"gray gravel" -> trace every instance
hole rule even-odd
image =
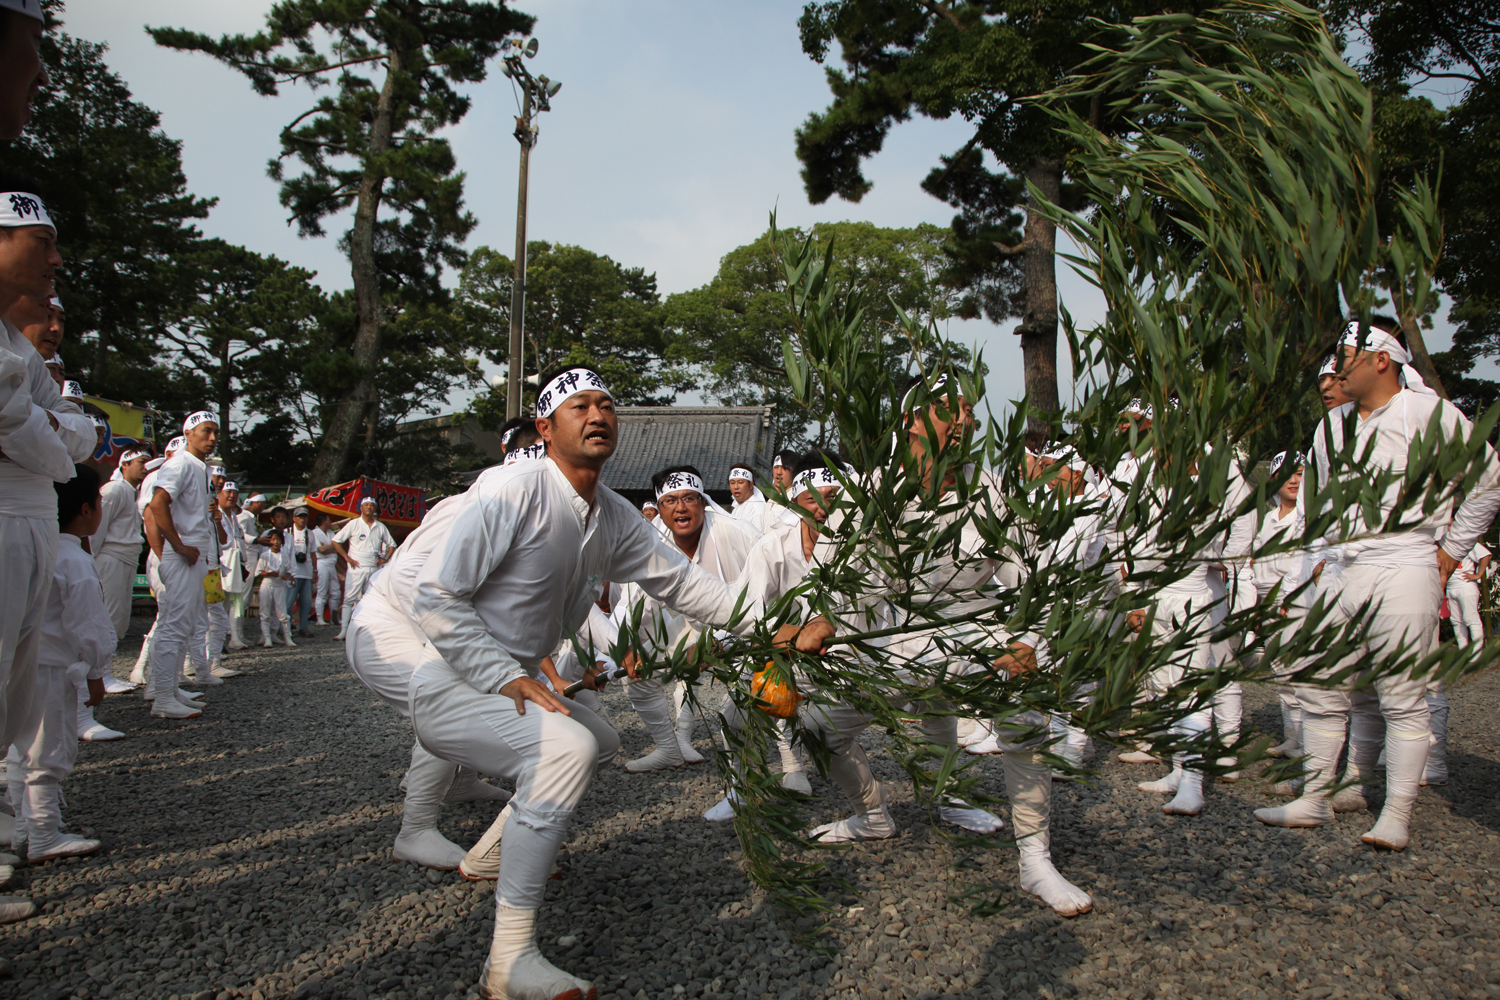
[[[1377,853],[1358,842],[1369,816],[1341,816],[1334,830],[1290,831],[1259,827],[1249,810],[1267,801],[1252,780],[1214,786],[1202,818],[1166,817],[1132,782],[1162,772],[1101,759],[1097,781],[1058,786],[1054,853],[1064,873],[1096,896],[1095,913],[1066,922],[1018,891],[1013,850],[998,851],[960,879],[949,870],[947,845],[914,805],[889,757],[874,754],[904,831],[897,839],[836,854],[832,867],[856,885],[827,932],[828,956],[800,949],[740,873],[733,830],[699,819],[719,794],[708,765],[636,777],[615,765],[595,783],[568,841],[566,877],[550,886],[539,939],[553,961],[598,983],[601,997],[1006,997],[1500,997],[1500,855],[1500,740],[1491,723],[1500,708],[1500,677],[1490,673],[1452,692],[1452,784],[1423,792],[1408,852]],[[249,674],[209,691],[210,711],[191,723],[154,722],[134,695],[111,696],[96,714],[129,739],[85,746],[66,789],[72,828],[105,839],[103,855],[20,870],[13,891],[31,895],[44,915],[0,930],[0,954],[15,964],[0,993],[15,998],[471,998],[493,918],[491,889],[390,859],[410,729],[351,677],[329,627],[297,649],[253,650],[232,660]],[[974,881],[1003,888],[1012,904],[1002,915],[979,921],[948,898]],[[445,809],[443,828],[457,842],[473,842],[493,812],[473,803]],[[623,760],[644,750],[648,739],[619,690],[605,701],[624,738]],[[1247,696],[1252,723],[1269,730],[1280,721],[1265,691]],[[836,817],[841,802],[815,779],[824,802],[809,821]],[[114,667],[127,674],[140,640],[128,638]],[[1001,791],[998,761],[984,762],[993,792]]]

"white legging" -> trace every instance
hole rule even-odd
[[[342,590],[337,574],[337,560],[320,560],[317,567],[318,575],[315,593],[314,605],[317,622],[322,622],[325,608],[332,611],[332,619],[336,624],[339,620],[338,615],[341,605]]]
[[[1483,629],[1480,613],[1480,591],[1477,582],[1459,579],[1456,573],[1449,581],[1446,590],[1449,603],[1450,621],[1453,627],[1457,644],[1464,648],[1473,642],[1482,641]]]
[[[259,608],[261,631],[264,639],[272,641],[279,627],[290,639],[291,631],[287,608],[287,588],[281,579],[276,577],[267,577],[261,581],[259,592]]]

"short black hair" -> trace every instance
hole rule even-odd
[[[779,456],[783,459],[782,466],[788,468],[793,468],[802,459],[803,455],[799,452],[793,449],[787,448],[777,450],[773,454],[773,463],[775,458]]]
[[[668,467],[658,472],[652,476],[651,483],[653,492],[660,492],[662,486],[670,476],[676,473],[688,473],[702,479],[702,475],[697,468],[691,465],[684,464]]]
[[[100,501],[101,480],[98,472],[90,466],[74,464],[74,477],[66,483],[53,483],[57,495],[59,528],[63,529],[80,515],[82,508],[86,505],[98,505]]]
[[[800,458],[792,471],[793,477],[806,471],[816,469],[835,469],[842,472],[846,464],[838,453],[830,451],[824,452],[815,449]]]
[[[543,439],[536,428],[535,418],[524,418],[524,422],[515,428],[504,450],[504,454],[508,456],[517,450],[535,445]]]

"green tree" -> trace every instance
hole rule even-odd
[[[827,443],[828,422],[809,418],[792,392],[781,344],[796,322],[786,296],[782,267],[769,231],[762,237],[723,256],[717,275],[703,287],[670,296],[665,304],[668,360],[697,373],[706,394],[728,405],[775,405],[787,443],[801,448],[814,442]],[[928,224],[908,229],[883,228],[864,222],[817,223],[809,230],[781,229],[782,236],[833,247],[831,280],[858,284],[869,321],[889,334],[901,330],[900,312],[913,316],[919,325],[945,320],[957,313],[963,297],[936,279],[947,266],[944,247],[948,231]],[[899,337],[886,342],[886,366],[894,373],[906,372],[913,358],[912,344]],[[970,355],[959,347],[960,362],[967,363]]]
[[[535,374],[563,361],[591,364],[599,368],[620,403],[628,405],[666,405],[692,384],[686,373],[662,364],[665,347],[656,277],[642,268],[625,266],[608,257],[577,246],[534,241],[528,244],[525,329],[526,366]],[[476,248],[460,277],[455,312],[473,332],[491,364],[507,364],[513,260],[487,247]],[[505,413],[503,385],[475,405],[486,425]]]
[[[198,282],[198,294],[177,319],[158,329],[158,340],[176,366],[201,377],[207,389],[200,404],[212,404],[226,435],[222,451],[228,461],[239,462],[238,443],[231,429],[247,381],[254,386],[298,376],[285,365],[286,350],[306,344],[324,312],[325,296],[312,282],[314,273],[218,240],[203,240],[177,262]]]
[[[926,190],[956,207],[948,279],[967,291],[962,314],[1000,321],[1018,317],[1026,387],[1031,405],[1043,414],[1060,410],[1056,365],[1058,317],[1054,226],[1040,209],[1043,202],[1071,204],[1064,169],[1071,147],[1066,136],[1032,98],[1058,86],[1092,53],[1087,46],[1100,30],[1091,17],[1116,23],[1169,6],[1152,0],[1066,0],[1041,4],[1027,0],[946,3],[941,0],[816,0],[807,3],[799,23],[804,51],[821,64],[837,42],[845,69],[826,70],[834,101],[825,112],[812,114],[796,134],[796,147],[808,196],[816,204],[836,195],[857,203],[872,186],[862,172],[863,161],[879,152],[891,128],[917,114],[942,121],[958,114],[973,126],[970,138],[923,182]],[[1097,95],[1077,109],[1107,131],[1118,111]],[[1170,5],[1177,10],[1195,11],[1198,3]]]
[[[1448,0],[1442,4],[1409,0],[1332,0],[1327,6],[1331,22],[1368,47],[1359,69],[1376,94],[1376,136],[1385,173],[1393,184],[1420,175],[1438,185],[1446,240],[1435,278],[1452,301],[1450,316],[1457,324],[1453,349],[1426,360],[1418,316],[1401,315],[1406,334],[1421,353],[1415,360],[1424,373],[1441,376],[1435,387],[1475,414],[1500,397],[1500,384],[1471,375],[1479,358],[1500,356],[1500,265],[1493,248],[1500,242],[1500,81],[1500,10],[1492,0]],[[1413,87],[1436,80],[1454,95],[1442,110],[1426,98],[1413,95]]]
[[[43,38],[43,58],[52,81],[35,100],[33,119],[22,137],[7,148],[7,165],[35,178],[59,228],[59,242],[66,264],[58,285],[67,310],[68,339],[64,358],[88,391],[107,397],[172,407],[184,387],[158,364],[154,332],[173,320],[195,299],[194,275],[181,263],[202,236],[192,222],[205,217],[214,202],[189,195],[181,165],[181,143],[160,131],[160,114],[133,99],[127,84],[104,63],[106,48],[52,29]]]
[[[441,269],[463,263],[459,245],[476,223],[463,206],[464,175],[458,172],[450,144],[436,133],[462,120],[471,102],[453,86],[485,79],[488,61],[510,35],[529,32],[534,20],[499,3],[455,0],[436,5],[415,0],[286,0],[272,7],[262,33],[214,38],[182,29],[147,28],[158,45],[206,53],[244,74],[258,94],[274,96],[287,84],[331,89],[281,131],[281,155],[271,163],[270,174],[281,183],[281,199],[304,236],[321,236],[326,218],[353,208],[353,224],[340,241],[351,262],[355,329],[349,348],[352,378],[327,416],[311,477],[316,484],[331,482],[344,467],[358,431],[370,423],[390,310],[412,300],[429,301],[439,296]],[[288,177],[286,161],[299,161],[304,171]]]

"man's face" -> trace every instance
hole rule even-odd
[[[1279,496],[1288,504],[1295,503],[1299,493],[1304,473],[1304,467],[1299,466],[1286,483],[1281,486],[1278,492]]]
[[[60,328],[55,329],[50,317],[51,310],[45,303],[26,295],[16,302],[5,317],[19,328],[44,359],[51,360],[56,356],[60,348],[61,336]]]
[[[677,539],[689,539],[695,537],[701,530],[703,525],[705,504],[701,495],[694,490],[682,490],[668,493],[657,500],[665,523]]]
[[[778,465],[773,467],[773,484],[776,488],[784,490],[791,485],[792,474],[790,469],[784,466]]]
[[[1077,496],[1083,493],[1086,485],[1084,471],[1065,466],[1058,471],[1056,476],[1048,482],[1048,487],[1058,491],[1067,496]]]
[[[839,491],[841,487],[835,485],[821,487],[816,490],[804,490],[795,500],[796,504],[804,510],[810,512],[819,524],[825,523],[832,505],[833,498]]]
[[[375,520],[376,508],[374,504],[361,504],[361,517],[366,523],[370,523]]]
[[[753,482],[747,479],[733,478],[729,480],[728,487],[731,494],[735,501],[743,503],[749,500],[752,496],[754,491]]]
[[[659,510],[655,507],[643,507],[642,512],[643,516],[649,521],[655,521],[659,515]]]
[[[3,39],[0,43],[0,139],[18,138],[31,116],[31,102],[49,81],[39,52],[43,31],[42,21],[5,8],[0,11],[0,18],[6,22]]]
[[[187,449],[200,460],[205,459],[212,454],[218,443],[218,425],[210,420],[199,424],[184,434]]]
[[[569,465],[598,468],[614,453],[618,438],[618,422],[613,401],[609,395],[599,390],[590,390],[572,394],[562,402],[549,418],[537,418],[537,428],[547,445],[548,452],[554,459]]]
[[[297,530],[305,530],[307,527],[307,515],[302,513],[294,514],[293,521],[294,525]]]
[[[212,475],[210,481],[212,487],[216,493],[222,490],[223,485],[226,481],[225,477],[220,475]]]
[[[1339,377],[1343,393],[1349,400],[1356,401],[1377,390],[1385,373],[1391,366],[1389,355],[1382,351],[1357,351],[1353,345],[1343,345],[1344,361]]]
[[[1331,410],[1339,406],[1352,401],[1345,393],[1343,386],[1337,374],[1331,373],[1320,376],[1319,383],[1320,394],[1326,409]]]
[[[939,446],[944,448],[962,441],[964,434],[977,425],[973,407],[963,396],[946,396],[927,407],[924,420],[920,416],[911,423],[911,432],[925,442],[929,434],[928,423],[935,434]]]
[[[121,477],[134,486],[138,486],[145,479],[147,458],[142,456],[120,465]]]
[[[289,520],[287,514],[283,511],[278,511],[273,514],[272,519],[274,525],[279,529],[284,529],[288,526]]]
[[[53,294],[55,273],[64,264],[57,248],[55,234],[49,226],[0,227],[0,295],[13,302],[15,297],[24,296],[45,301]]]
[[[246,509],[253,514],[257,516],[263,511],[266,505],[265,501],[255,501],[247,505]]]
[[[232,511],[238,505],[238,492],[234,491],[221,489],[218,494],[218,503],[220,508],[225,511]]]

